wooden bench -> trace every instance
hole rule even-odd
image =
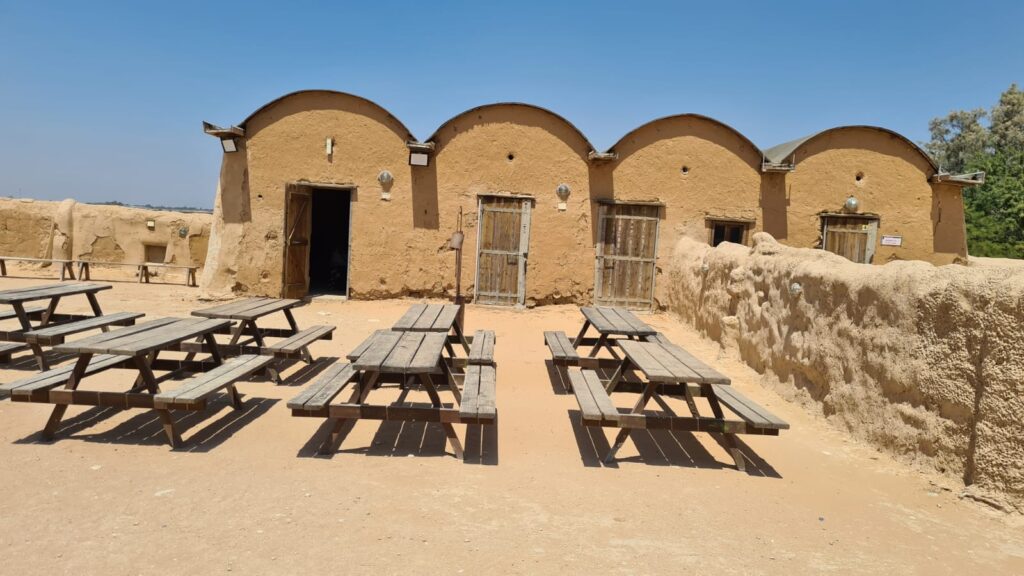
[[[44,401],[48,391],[67,382],[74,367],[74,363],[50,370],[10,383],[0,385],[0,399],[11,396],[13,401],[37,402]],[[114,355],[100,355],[92,357],[83,375],[89,375],[118,365],[130,360],[130,357]]]
[[[23,333],[26,343],[50,346],[62,344],[67,336],[95,329],[105,328],[111,326],[129,326],[134,325],[136,319],[145,316],[145,313],[121,312],[113,314],[98,316],[76,321],[48,326]]]
[[[574,370],[569,372],[570,382],[581,411],[582,423],[587,426],[613,426],[618,424],[620,414],[614,406],[597,373],[592,370]]]
[[[555,365],[576,366],[579,362],[581,357],[577,352],[572,342],[564,332],[560,331],[544,331],[545,342],[552,355],[552,360]]]
[[[60,280],[64,281],[66,276],[74,281],[75,277],[72,265],[73,261],[69,260],[48,258],[22,257],[14,256],[0,256],[0,276],[7,276],[6,260],[40,263],[56,263],[60,264]]]
[[[460,420],[465,423],[494,424],[496,417],[496,368],[492,365],[471,365],[466,368],[463,384],[462,396],[459,408]]]
[[[309,345],[320,339],[329,339],[336,327],[331,325],[316,325],[302,330],[284,339],[262,348],[260,354],[279,360],[293,359],[300,358],[308,364],[313,363],[313,358],[308,349]],[[279,371],[272,366],[269,370],[272,380],[279,384],[281,383]]]
[[[754,430],[775,430],[790,429],[789,424],[779,418],[769,411],[748,398],[730,385],[711,384],[710,386],[719,403],[726,406],[746,422]]]
[[[494,332],[489,330],[479,330],[474,333],[468,357],[468,363],[471,365],[494,365],[494,360],[493,356],[496,339]]]
[[[152,263],[148,262],[142,263],[114,262],[86,261],[78,260],[78,271],[80,279],[87,280],[91,278],[90,271],[90,264],[106,266],[127,266],[137,268],[138,282],[150,283],[150,268],[182,269],[186,271],[185,285],[193,287],[197,286],[196,275],[197,266],[163,263]]]
[[[0,364],[10,362],[14,353],[28,349],[28,346],[24,344],[15,342],[0,342]]]
[[[309,386],[293,399],[288,402],[287,407],[293,411],[293,415],[306,415],[310,413],[324,412],[332,399],[351,383],[356,375],[356,370],[348,362],[331,365],[316,382]]]
[[[46,312],[47,308],[45,307],[27,307],[25,310],[27,316],[31,319],[38,319]],[[18,318],[17,311],[13,309],[0,311],[0,321]]]
[[[232,405],[236,408],[240,408],[240,401],[234,388],[236,382],[266,368],[274,359],[258,355],[243,355],[229,359],[215,368],[186,380],[177,388],[168,392],[161,392],[154,397],[154,409],[178,409],[201,410],[205,408],[209,396],[225,388],[229,389]]]

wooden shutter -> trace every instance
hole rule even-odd
[[[286,201],[284,255],[284,267],[283,298],[301,298],[307,295],[309,284],[309,251],[310,245],[312,193],[310,189],[294,185],[288,185],[286,192]]]
[[[878,222],[877,218],[842,216],[823,216],[822,248],[858,263],[870,263],[874,253],[877,234]]]
[[[493,196],[483,196],[479,198],[478,227],[478,254],[475,287],[475,301],[482,304],[521,305],[525,303],[525,280],[529,240],[531,199]]]
[[[596,256],[595,303],[638,309],[648,309],[652,306],[655,282],[660,206],[648,205],[615,204],[601,206],[599,213],[599,239]]]

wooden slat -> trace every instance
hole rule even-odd
[[[28,316],[37,316],[45,312],[48,309],[45,307],[26,307],[25,311]],[[11,309],[9,310],[0,311],[0,320],[4,320],[17,318],[17,314],[15,310]]]
[[[388,356],[381,364],[381,371],[388,372],[404,373],[416,354],[425,337],[425,333],[415,332],[405,332],[401,337]]]
[[[466,370],[463,383],[462,396],[460,404],[460,415],[467,418],[476,418],[479,411],[479,405],[480,373],[479,366],[469,366]]]
[[[495,418],[496,414],[496,369],[492,366],[472,366],[466,369],[468,374],[470,371],[479,372],[479,394],[477,400],[477,415],[478,419],[487,420]]]
[[[619,419],[619,414],[612,404],[596,372],[589,370],[573,370],[569,372],[569,376],[573,391],[581,410],[584,424],[598,424],[602,422],[613,421]]]
[[[769,411],[745,396],[732,386],[714,384],[711,387],[718,401],[728,407],[746,421],[756,427],[775,429],[789,429],[789,424],[779,418]]]
[[[16,393],[22,395],[30,395],[33,391],[46,389],[61,385],[67,382],[75,364],[72,363],[13,382],[0,385],[0,398]],[[92,357],[84,375],[90,375],[128,360],[128,356],[102,355]]]
[[[256,355],[243,355],[231,359],[211,370],[187,380],[178,388],[174,390],[157,394],[154,399],[154,407],[158,408],[172,406],[194,407],[205,403],[206,397],[264,368],[274,361],[272,358]]]
[[[412,329],[418,319],[426,308],[426,304],[415,304],[410,307],[397,322],[393,325],[392,329],[403,331]]]
[[[44,341],[73,334],[129,321],[145,316],[143,313],[122,312],[89,318],[83,320],[60,324],[37,329],[23,333],[27,342],[37,342]]]
[[[385,332],[389,332],[390,330],[379,329],[374,332],[359,345],[349,353],[346,357],[351,361],[359,358],[372,343],[377,336]]]
[[[267,315],[280,311],[296,307],[302,301],[293,299],[272,299],[271,301],[235,312],[230,315],[230,319],[247,320],[254,320]]]
[[[648,380],[658,382],[677,382],[678,380],[671,370],[662,365],[658,360],[651,355],[648,347],[658,347],[657,344],[624,340],[619,340],[618,345],[629,358],[632,363],[645,374]]]
[[[66,296],[93,293],[112,288],[111,285],[88,283],[47,285],[0,291],[0,303],[8,303],[32,301],[50,298],[57,296]]]
[[[615,333],[616,326],[608,319],[605,316],[597,307],[582,307],[581,311],[585,317],[589,320],[596,330],[602,333]]]
[[[175,323],[181,319],[169,317],[150,320],[133,326],[91,336],[71,343],[67,343],[55,346],[53,350],[69,353],[95,352],[87,348],[99,347],[111,341],[134,335],[138,335]]]
[[[442,333],[433,332],[426,333],[415,355],[410,362],[406,371],[409,374],[433,372],[439,371],[439,367],[445,344],[447,340],[447,335]]]
[[[657,331],[639,318],[629,309],[615,307],[614,310],[623,320],[626,325],[630,326],[633,331],[632,335],[641,336],[645,336],[657,333]]]
[[[287,403],[287,408],[295,410],[316,410],[324,408],[332,399],[346,387],[356,374],[355,369],[348,363],[333,364],[314,384],[309,386],[300,394]]]
[[[377,371],[388,356],[404,332],[383,331],[375,334],[369,344],[358,358],[353,359],[353,365],[358,370],[368,370]]]
[[[261,304],[273,300],[272,298],[262,297],[248,298],[193,311],[191,314],[195,316],[215,318],[224,317],[238,311],[247,309]]]
[[[334,331],[337,327],[330,325],[317,325],[305,329],[283,340],[277,342],[267,348],[268,353],[280,352],[292,354],[297,352]]]
[[[720,384],[730,384],[731,380],[726,376],[720,373],[692,355],[687,351],[677,345],[670,343],[662,343],[662,347],[677,359],[683,363],[700,377],[699,383]]]
[[[659,343],[654,345],[646,346],[645,349],[650,355],[673,374],[678,382],[692,382],[696,383],[705,381],[701,375],[691,369],[684,363],[674,356]]]
[[[460,305],[444,305],[441,312],[438,316],[433,325],[432,330],[446,333],[451,330],[457,319],[460,308]]]
[[[488,364],[493,363],[494,359],[495,333],[492,331],[479,330],[474,333],[473,339],[468,358],[469,364]]]
[[[412,327],[411,330],[416,331],[431,331],[435,322],[443,309],[443,305],[429,304],[424,310]]]

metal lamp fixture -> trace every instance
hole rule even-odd
[[[559,200],[558,207],[558,211],[565,211],[567,208],[567,200],[570,194],[571,190],[569,186],[565,183],[561,183],[556,189],[556,194]]]
[[[221,140],[222,148],[225,153],[232,153],[237,151],[237,144],[234,138],[226,138]]]
[[[382,170],[378,175],[377,179],[381,186],[381,200],[390,200],[391,197],[390,190],[394,180],[393,175],[387,170]]]
[[[859,207],[859,200],[855,197],[851,195],[845,200],[844,204],[844,208],[847,212],[854,213],[858,211]]]

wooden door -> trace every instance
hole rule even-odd
[[[858,263],[870,263],[874,255],[878,223],[877,218],[842,216],[822,216],[822,248]]]
[[[602,305],[609,305],[637,309],[648,309],[652,306],[656,269],[660,205],[615,204],[601,206],[599,210],[599,238],[596,253],[595,302]]]
[[[284,275],[282,294],[284,298],[301,298],[307,296],[309,284],[309,265],[312,193],[311,189],[289,184],[286,192]]]
[[[475,287],[475,301],[482,304],[521,305],[525,303],[525,282],[529,240],[531,199],[482,195],[479,199],[478,222],[478,252]]]

